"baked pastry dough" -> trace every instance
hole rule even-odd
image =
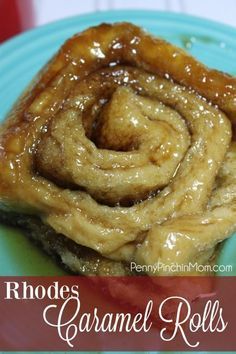
[[[170,263],[207,262],[213,256],[216,245],[236,231],[235,144],[232,140],[232,126],[236,121],[236,80],[228,75],[209,69],[182,50],[162,40],[151,36],[132,24],[118,23],[113,25],[105,24],[91,28],[69,39],[50,62],[46,65],[12,110],[1,128],[0,153],[0,206],[2,214],[11,213],[36,217],[57,233],[59,238],[61,234],[75,243],[91,250],[111,261],[128,263],[134,261],[140,264]],[[71,261],[64,261],[72,268]]]

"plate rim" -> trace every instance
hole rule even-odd
[[[235,43],[235,49],[236,47],[236,28],[219,22],[188,14],[175,12],[139,9],[138,10],[126,9],[113,10],[92,12],[71,16],[42,25],[21,33],[0,44],[0,54],[6,52],[7,56],[18,50],[18,46],[33,40],[36,40],[47,35],[49,31],[56,32],[57,30],[62,33],[67,26],[69,27],[78,24],[79,28],[88,22],[87,26],[91,26],[91,22],[95,21],[108,22],[112,23],[124,21],[116,18],[123,17],[130,17],[130,22],[134,22],[137,20],[143,22],[156,21],[158,25],[158,20],[162,24],[169,21],[178,24],[186,24],[194,27],[198,27],[202,26],[206,27],[206,31],[211,30],[214,32],[216,37],[218,32],[222,35],[226,35],[233,44]],[[81,31],[78,29],[77,33]],[[107,21],[108,17],[110,21]],[[1,71],[1,64],[0,69]]]
[[[229,35],[236,35],[236,27],[220,22],[210,19],[180,12],[168,11],[153,10],[141,9],[134,9],[130,8],[128,9],[117,9],[102,11],[95,11],[82,14],[78,14],[60,19],[55,20],[45,24],[29,29],[14,36],[1,43],[0,44],[0,52],[2,51],[11,49],[11,47],[17,44],[23,39],[27,40],[30,36],[39,34],[43,31],[54,29],[58,26],[67,24],[68,22],[72,23],[77,20],[82,20],[86,21],[90,20],[99,20],[101,17],[101,23],[103,22],[102,17],[107,16],[111,17],[111,23],[114,23],[113,16],[131,15],[140,19],[144,18],[148,16],[153,18],[155,15],[159,17],[158,19],[164,18],[162,19],[176,20],[181,22],[181,19],[188,20],[193,24],[201,25],[202,24],[210,26],[211,28],[221,32],[225,32]],[[128,22],[124,20],[123,22]]]

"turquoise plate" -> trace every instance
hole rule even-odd
[[[104,22],[129,21],[143,27],[148,31],[186,49],[193,55],[209,66],[236,75],[236,29],[213,22],[180,14],[150,11],[137,11],[123,11],[101,12],[65,19],[27,32],[12,39],[0,46],[0,120],[3,120],[13,103],[39,70],[57,50],[64,41],[72,35],[88,27]],[[0,226],[0,275],[46,275],[63,274],[62,270],[55,265],[50,259],[33,245],[16,230]],[[219,258],[219,264],[232,265],[232,271],[224,271],[219,274],[236,275],[236,234],[225,243]]]
[[[66,19],[29,31],[12,39],[0,46],[0,120],[3,120],[13,103],[39,70],[57,50],[68,37],[88,27],[104,22],[128,21],[143,27],[148,31],[173,43],[185,49],[208,66],[236,75],[236,29],[217,23],[190,16],[165,12],[125,10],[121,11],[100,12]],[[0,225],[0,275],[63,275],[63,271],[44,254],[23,236],[20,231]],[[236,275],[236,234],[223,244],[218,263],[225,265],[232,265],[233,269],[231,272],[223,272],[224,275]]]

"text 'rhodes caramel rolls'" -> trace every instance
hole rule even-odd
[[[69,39],[50,62],[45,66],[31,86],[18,101],[1,128],[0,153],[0,186],[1,218],[24,228],[33,238],[37,238],[48,252],[57,254],[71,270],[88,274],[126,274],[130,272],[129,263],[134,262],[140,265],[170,264],[207,263],[214,259],[216,246],[236,230],[236,144],[232,138],[232,128],[236,122],[236,79],[226,74],[209,69],[182,50],[162,40],[151,36],[132,24],[118,23],[113,25],[105,24],[91,28]],[[157,271],[153,267],[148,269],[149,274],[162,274],[167,272]]]

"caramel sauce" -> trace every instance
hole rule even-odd
[[[232,124],[235,138],[236,114],[236,79],[218,71],[209,69],[182,50],[162,40],[151,36],[132,24],[120,23],[112,25],[104,24],[91,28],[69,39],[41,72],[13,108],[1,130],[0,141],[0,204],[18,212],[36,213],[57,232],[63,234],[77,243],[95,250],[108,258],[128,261],[135,259],[142,263],[169,262],[207,261],[213,254],[215,245],[231,234],[236,228],[235,221],[234,182],[222,178],[223,183],[215,187],[215,182],[227,164],[227,154],[233,155]],[[235,175],[234,171],[228,171],[228,175]],[[218,194],[214,194],[214,187]]]

